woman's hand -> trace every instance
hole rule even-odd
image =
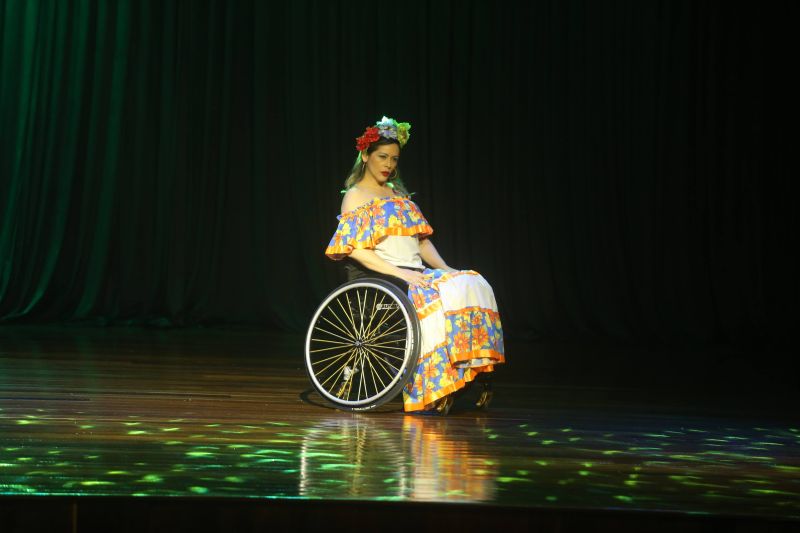
[[[413,270],[401,268],[398,268],[398,277],[399,277],[411,285],[424,286],[429,285],[423,273]]]
[[[356,249],[351,252],[351,257],[368,269],[383,274],[385,274],[399,278],[410,284],[417,285],[428,285],[423,274],[417,271],[395,266],[382,259],[371,249]]]

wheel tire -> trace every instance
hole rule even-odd
[[[405,293],[392,283],[377,278],[363,278],[343,284],[333,291],[324,299],[313,316],[307,334],[305,348],[305,367],[312,385],[323,398],[341,410],[358,411],[374,409],[396,397],[414,373],[419,355],[420,329],[415,309]]]

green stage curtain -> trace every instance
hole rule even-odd
[[[778,323],[770,313],[783,308],[772,274],[790,275],[769,252],[770,204],[763,187],[760,68],[765,16],[731,3],[638,0],[509,2],[474,0],[407,1],[393,4],[335,1],[0,0],[0,317],[1,321],[156,324],[256,324],[302,332],[317,304],[340,280],[338,269],[322,253],[336,225],[342,183],[355,157],[354,138],[384,114],[413,124],[401,164],[407,184],[435,230],[434,241],[451,266],[480,270],[494,287],[509,336],[712,342],[764,338]]]

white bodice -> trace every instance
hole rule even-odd
[[[419,241],[417,236],[399,236],[389,235],[380,241],[376,246],[374,250],[377,255],[384,260],[396,266],[402,267],[423,268],[423,263],[420,256]]]

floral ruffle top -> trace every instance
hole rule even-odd
[[[339,260],[350,254],[355,249],[374,249],[386,236],[416,236],[424,239],[434,232],[417,205],[407,196],[388,197],[376,198],[350,211],[338,216],[339,224],[325,252],[330,259]]]

